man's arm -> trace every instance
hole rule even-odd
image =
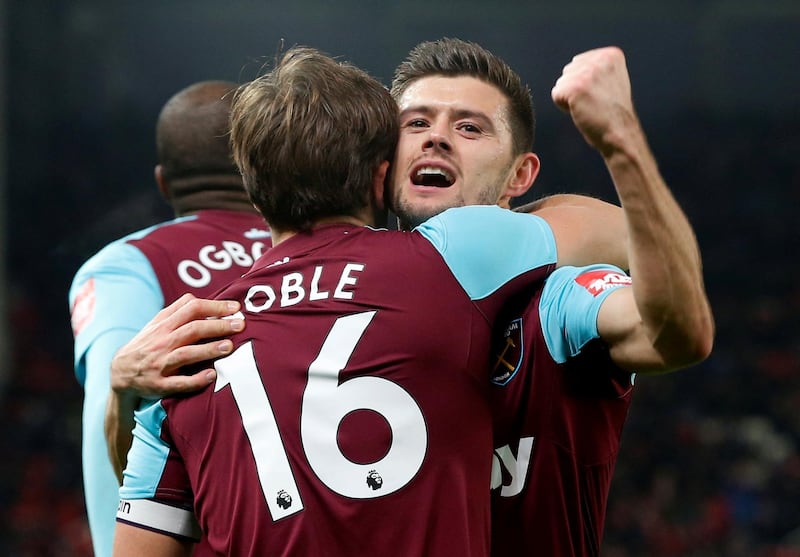
[[[624,213],[620,207],[596,198],[574,194],[557,194],[545,197],[514,209],[515,211],[535,214],[545,219],[553,230],[556,240],[558,256],[558,266],[582,266],[594,263],[609,263],[624,269],[628,268],[627,230]]]
[[[109,448],[104,432],[104,416],[110,389],[110,362],[118,349],[132,338],[142,325],[158,312],[163,303],[159,285],[148,261],[139,250],[121,240],[108,245],[83,264],[73,280],[69,294],[71,318],[75,340],[75,371],[84,388],[82,431],[82,461],[86,507],[95,555],[107,557],[111,553],[118,500],[117,493],[119,482],[109,458]]]
[[[693,364],[707,357],[711,350],[714,333],[713,318],[703,283],[700,253],[692,228],[661,176],[633,107],[629,78],[623,53],[617,48],[609,47],[578,54],[564,69],[552,92],[554,103],[570,115],[588,143],[602,154],[619,196],[628,232],[628,261],[634,287],[611,293],[601,308],[598,317],[598,331],[610,348],[612,357],[621,367],[638,371],[667,371]]]
[[[182,540],[160,533],[118,522],[115,530],[113,552],[113,557],[140,557],[145,555],[149,557],[182,557],[191,555],[194,545],[191,541]]]
[[[205,361],[228,354],[232,349],[232,341],[222,338],[244,329],[244,322],[240,319],[222,319],[239,310],[239,302],[232,301],[199,299],[190,294],[186,294],[160,312],[125,345],[116,354],[111,363],[111,391],[106,408],[105,431],[111,461],[120,483],[131,443],[133,424],[133,411],[141,398],[155,398],[197,390],[214,381],[216,375],[213,367],[208,367],[187,376],[179,373],[182,366]]]

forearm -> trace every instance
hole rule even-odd
[[[122,484],[123,472],[127,463],[127,455],[132,442],[132,432],[134,425],[134,411],[140,399],[134,394],[111,391],[107,402],[105,418],[105,434],[111,463],[120,486]]]
[[[633,278],[634,297],[646,332],[656,350],[664,355],[665,360],[676,366],[693,362],[706,356],[712,339],[713,321],[703,283],[701,259],[697,241],[688,220],[665,183],[635,115],[630,114],[625,126],[613,136],[606,136],[605,147],[601,151],[616,188],[625,214],[628,236],[630,273]]]
[[[633,283],[633,292],[609,295],[600,309],[597,320],[598,332],[608,344],[615,362],[627,369],[655,371],[667,371],[695,363],[709,355],[713,338],[713,320],[703,284],[700,254],[691,226],[663,180],[633,107],[630,82],[623,52],[618,47],[605,47],[578,54],[564,68],[552,91],[555,104],[570,114],[576,126],[590,145],[602,155],[616,188],[625,216],[628,240],[628,264]]]

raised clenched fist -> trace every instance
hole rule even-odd
[[[575,125],[584,136],[588,143],[605,155],[617,148],[631,126],[640,127],[632,104],[630,81],[623,52],[618,47],[605,47],[584,52],[575,56],[570,63],[565,66],[551,93],[553,100],[557,106],[571,116]]]

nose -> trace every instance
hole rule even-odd
[[[447,134],[438,128],[431,128],[428,137],[423,146],[423,149],[427,150],[429,149],[440,150],[448,152],[452,150],[451,143]]]

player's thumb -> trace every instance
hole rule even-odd
[[[561,79],[559,79],[552,88],[551,93],[551,97],[555,105],[561,110],[567,113],[570,113],[569,102],[568,97],[564,90],[564,86]]]

